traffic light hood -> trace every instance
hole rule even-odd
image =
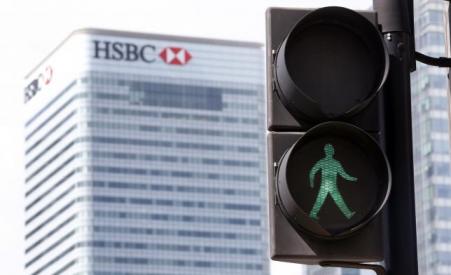
[[[381,34],[374,24],[357,12],[341,7],[326,7],[312,11],[302,18],[291,30],[277,51],[274,63],[274,72],[277,95],[295,119],[299,121],[320,122],[330,120],[338,120],[352,116],[364,109],[376,96],[380,92],[389,72],[389,58],[385,43]]]

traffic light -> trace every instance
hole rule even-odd
[[[326,7],[314,10],[299,10],[271,8],[267,12],[267,105],[269,185],[271,258],[275,260],[312,264],[337,261],[354,262],[373,262],[383,260],[386,224],[385,205],[389,197],[391,186],[391,169],[384,150],[385,143],[383,86],[389,72],[389,57],[385,41],[378,28],[376,14],[372,12],[356,12],[342,7]]]

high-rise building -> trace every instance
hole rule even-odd
[[[417,234],[419,274],[426,275],[451,274],[451,193],[449,112],[447,70],[417,63],[417,70],[412,76],[412,105],[413,127],[414,169],[416,200]],[[447,7],[443,1],[435,0],[415,0],[415,26],[416,50],[431,56],[446,56],[446,42],[445,37],[446,30],[445,11]]]
[[[264,126],[264,62],[262,45],[249,43],[143,34],[90,29],[75,32],[59,46],[26,77],[25,99],[26,123],[26,255],[25,274],[154,275],[196,275],[207,274],[268,275]]]
[[[375,274],[374,271],[366,270],[351,269],[341,268],[326,268],[318,266],[313,266],[308,268],[308,270],[307,274],[310,275],[371,275]]]

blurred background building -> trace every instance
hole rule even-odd
[[[264,98],[264,62],[262,45],[258,44],[98,30],[75,31],[27,76],[25,89],[26,131],[26,274],[155,275],[196,275],[207,274],[268,275],[266,204]]]
[[[333,268],[325,268],[317,266],[313,266],[315,267],[310,267],[308,270],[307,275],[371,275],[375,273],[371,271],[363,271],[355,269],[351,269]]]
[[[308,269],[307,275],[352,275],[359,275],[358,270],[355,272],[350,274],[346,273],[345,269],[333,268],[323,268],[318,266],[314,266],[309,268]]]
[[[417,70],[412,76],[412,109],[413,127],[414,171],[416,194],[417,238],[418,248],[419,274],[424,275],[451,274],[451,185],[449,135],[449,106],[447,69],[441,69],[417,63]],[[428,55],[438,57],[447,55],[446,42],[447,23],[445,16],[447,5],[445,1],[433,0],[415,0],[415,26],[416,50]]]

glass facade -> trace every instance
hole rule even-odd
[[[307,275],[375,275],[375,272],[370,270],[362,270],[346,268],[328,268],[317,266],[312,266],[308,268],[308,270]]]
[[[451,185],[449,139],[449,114],[447,70],[417,63],[417,70],[412,76],[412,104],[413,126],[414,169],[416,197],[417,233],[419,274],[426,275],[451,274],[451,247],[448,243],[451,239],[451,207]],[[447,6],[444,2],[436,0],[415,0],[415,34],[417,51],[433,56],[446,56],[446,47],[445,34],[447,30],[445,16]]]
[[[76,32],[27,77],[27,84],[38,78],[37,87],[26,85],[26,274],[158,275],[193,274],[268,274],[264,128],[264,81],[263,48],[257,44],[172,37],[94,30]]]

